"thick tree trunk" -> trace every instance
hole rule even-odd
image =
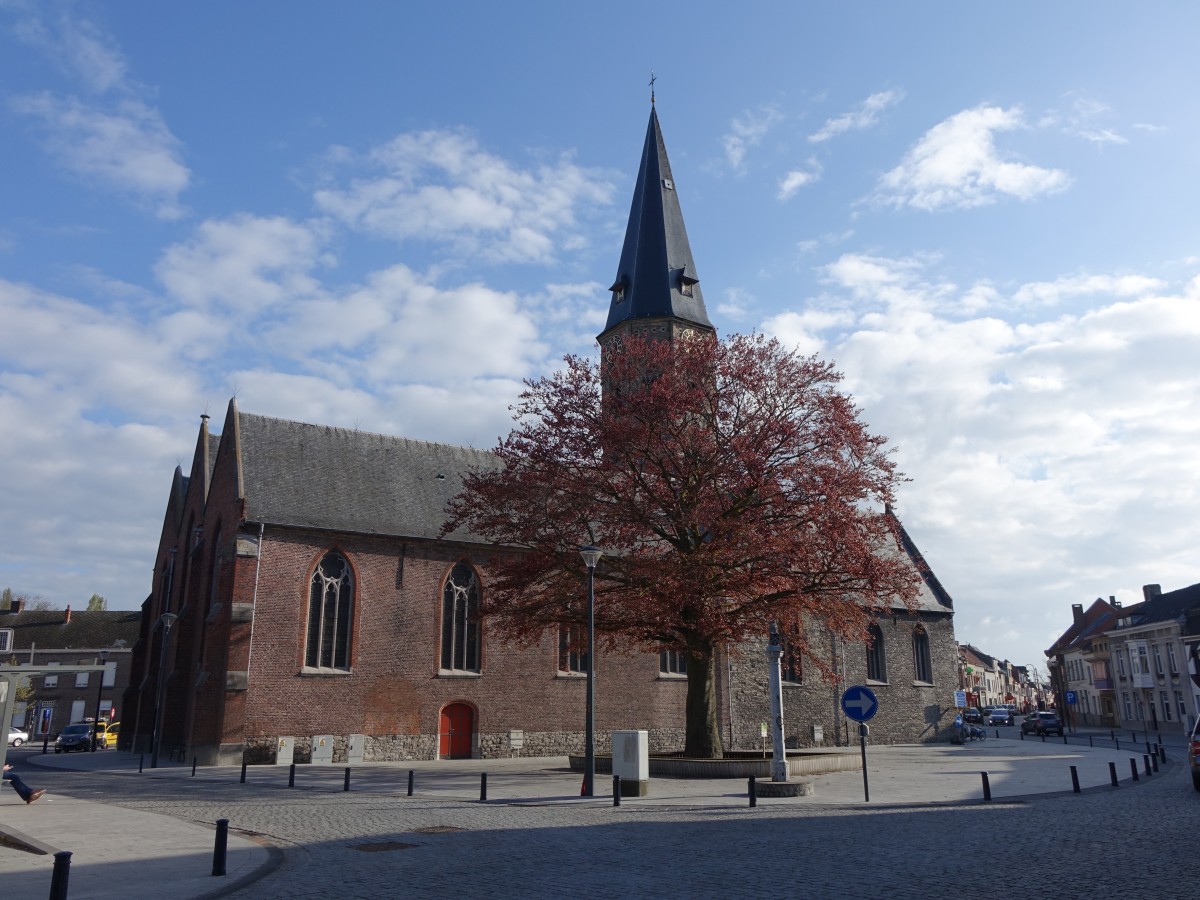
[[[711,642],[702,642],[690,647],[687,659],[687,679],[685,756],[701,758],[722,758],[723,751],[717,713],[715,689],[715,649]]]

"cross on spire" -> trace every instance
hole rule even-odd
[[[655,94],[654,87],[656,80],[656,75],[652,69],[649,84],[651,88],[651,98],[652,106],[655,102]]]

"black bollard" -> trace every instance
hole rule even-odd
[[[749,807],[756,807],[757,796],[756,795],[756,781],[755,776],[751,775],[748,780],[748,789]]]
[[[1075,765],[1071,765],[1070,768],[1072,784],[1073,793],[1080,793],[1081,791],[1077,768]]]
[[[1047,735],[1048,734],[1044,733],[1040,736],[1042,737],[1042,742],[1045,743]]]
[[[1000,739],[1000,733],[998,729],[995,730],[995,735],[996,739]]]
[[[289,771],[288,786],[290,788],[294,787],[295,781],[295,777],[296,767],[295,763],[291,763],[289,767]]]
[[[48,753],[48,745],[49,741],[48,735],[44,737],[42,752],[44,754]]]
[[[487,803],[487,773],[481,773],[480,794],[480,803]]]
[[[1151,743],[1148,739],[1145,743],[1146,750],[1146,754],[1149,755],[1155,752],[1151,748]]]
[[[414,780],[415,774],[414,770],[409,770],[408,777],[407,796],[413,796],[414,788]]]
[[[1116,742],[1117,739],[1114,731],[1110,730],[1110,739]]]
[[[1024,730],[1020,730],[1020,739],[1023,741],[1025,738],[1025,734]]]
[[[1114,787],[1118,787],[1119,785],[1115,762],[1108,762],[1111,784]]]
[[[1119,743],[1119,739],[1118,739],[1114,737],[1114,745],[1115,749],[1119,751],[1120,748]]]
[[[613,775],[613,806],[618,808],[621,804],[621,794],[620,775]]]
[[[1166,753],[1165,746],[1161,742],[1158,746],[1159,755],[1161,762],[1166,763]]]
[[[226,865],[229,819],[217,819],[213,858],[212,876],[226,876]]]
[[[241,769],[240,782],[242,784],[246,783],[247,767],[247,762],[243,760]]]
[[[1145,771],[1145,776],[1150,777],[1152,773],[1151,768],[1150,756],[1147,754],[1143,756]]]
[[[191,777],[195,777],[196,773],[198,759],[194,756],[192,767]]]
[[[139,755],[139,774],[143,773],[144,758],[144,754]]]
[[[1088,736],[1089,743],[1089,747],[1092,748],[1094,747],[1093,739],[1092,734]]]
[[[349,792],[350,788],[351,771],[351,767],[346,767],[344,771],[344,777],[343,792]]]
[[[1063,736],[1063,741],[1064,745],[1068,745],[1068,735],[1064,732]]]
[[[72,851],[59,851],[54,854],[54,860],[49,900],[67,900],[69,875]]]
[[[992,799],[988,773],[985,771],[980,773],[982,778],[983,796],[983,801],[991,801]]]
[[[1152,754],[1149,758],[1152,763],[1154,773],[1155,772],[1159,772],[1159,760],[1157,754]]]
[[[1139,773],[1136,758],[1130,757],[1130,764],[1132,779],[1135,782],[1139,781]]]

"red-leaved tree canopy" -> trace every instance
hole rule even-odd
[[[528,383],[514,411],[515,428],[495,449],[502,465],[466,476],[464,490],[452,503],[446,533],[459,526],[517,551],[495,559],[481,611],[492,627],[517,640],[536,640],[548,627],[585,622],[584,566],[577,548],[593,543],[605,552],[596,574],[596,631],[612,644],[685,651],[687,662],[686,754],[713,758],[723,754],[714,695],[714,656],[718,648],[765,635],[772,619],[784,625],[798,651],[806,654],[805,625],[815,620],[845,639],[862,641],[877,610],[914,599],[919,575],[899,548],[893,519],[883,511],[900,479],[882,437],[869,434],[851,398],[839,391],[840,375],[827,363],[797,354],[762,336],[698,337],[672,342],[627,335],[605,348],[603,364],[568,356],[564,370]]]

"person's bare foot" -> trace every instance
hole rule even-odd
[[[36,801],[46,792],[43,788],[38,790],[34,791],[26,802],[27,804],[31,804]]]

